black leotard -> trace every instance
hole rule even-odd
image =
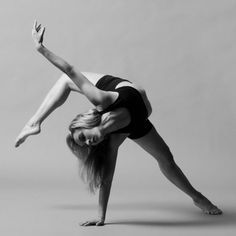
[[[116,89],[116,86],[121,82],[126,81],[130,82],[130,81],[109,75],[105,75],[97,82],[96,87],[103,90],[108,91],[115,91],[119,94],[117,99],[114,103],[110,105],[104,110],[100,113],[103,114],[117,108],[123,107],[127,108],[131,116],[131,122],[125,127],[112,133],[129,133],[129,138],[134,139],[140,138],[149,132],[153,126],[148,119],[148,112],[145,104],[141,95],[139,91],[132,87],[128,86],[121,87]]]

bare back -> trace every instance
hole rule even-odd
[[[132,87],[139,91],[142,97],[148,111],[148,115],[149,117],[152,112],[152,108],[149,100],[144,89],[142,87],[130,82],[126,81],[123,81],[118,84],[117,83],[116,89],[118,88],[127,86]],[[104,76],[104,74],[88,72],[80,72],[95,86],[100,79]],[[79,88],[75,85],[67,75],[64,76],[68,77],[68,81],[70,84],[70,88],[75,91],[80,92]]]

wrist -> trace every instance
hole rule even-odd
[[[102,221],[105,221],[105,217],[106,213],[105,213],[104,209],[98,209],[98,219]]]
[[[105,220],[105,216],[99,216],[98,218],[99,220],[104,222]]]
[[[41,44],[37,44],[36,46],[36,50],[41,53],[43,52],[44,48],[43,44],[39,43]]]

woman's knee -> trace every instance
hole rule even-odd
[[[59,83],[65,83],[66,84],[70,82],[70,79],[64,72],[59,78],[57,81]]]
[[[81,92],[77,85],[71,80],[69,76],[64,73],[64,74],[61,75],[57,82],[58,85],[61,86],[65,86],[67,88],[71,91],[73,91],[81,93]]]

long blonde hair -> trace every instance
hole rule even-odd
[[[73,138],[73,132],[77,129],[89,129],[93,128],[97,126],[101,123],[101,114],[95,109],[90,109],[89,111],[78,115],[72,120],[69,126],[70,134],[66,137],[67,144],[70,149],[74,155],[78,158],[79,162],[80,171],[80,175],[83,181],[87,183],[90,191],[94,193],[98,187],[102,184],[104,168],[106,168],[106,163],[105,158],[108,153],[108,145],[109,139],[107,138],[102,141],[95,146],[91,146],[85,145],[81,146],[77,144]]]

